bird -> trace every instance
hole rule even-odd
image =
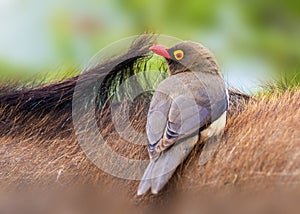
[[[157,87],[152,97],[147,116],[146,130],[148,141],[148,152],[150,161],[144,173],[139,185],[137,193],[138,196],[146,194],[150,189],[153,194],[158,194],[161,189],[168,183],[178,166],[185,160],[199,140],[205,144],[203,150],[200,155],[199,164],[204,165],[211,156],[212,152],[216,149],[218,138],[214,138],[223,134],[226,122],[226,114],[229,107],[229,98],[227,89],[218,64],[213,54],[205,47],[199,43],[191,41],[182,41],[169,48],[161,45],[156,45],[149,47],[153,53],[165,58],[168,68],[169,77],[163,80]]]

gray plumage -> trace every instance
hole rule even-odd
[[[145,172],[138,189],[138,195],[142,195],[150,189],[155,194],[161,190],[171,177],[178,166],[184,161],[199,139],[199,133],[202,141],[221,134],[225,125],[228,102],[227,92],[216,61],[210,52],[200,44],[192,42],[182,42],[169,49],[165,49],[161,46],[154,47],[153,51],[165,57],[169,66],[169,71],[171,75],[159,84],[152,98],[147,117],[147,122],[146,129],[148,138],[150,162]],[[205,164],[211,155],[212,149],[216,146],[206,147],[208,152],[200,157],[200,165]],[[184,56],[179,59],[175,55],[179,50],[183,52]]]

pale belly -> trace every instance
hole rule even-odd
[[[202,142],[211,137],[214,136],[218,135],[223,134],[226,123],[226,113],[228,112],[224,112],[217,120],[212,123],[209,127],[202,131],[200,133],[201,140]]]

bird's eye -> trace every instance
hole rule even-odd
[[[184,56],[184,52],[181,50],[178,50],[174,51],[174,56],[176,60],[181,60]]]

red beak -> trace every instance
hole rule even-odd
[[[168,52],[166,47],[158,45],[156,46],[151,46],[149,49],[158,55],[165,57],[166,59],[170,59],[170,56]]]

